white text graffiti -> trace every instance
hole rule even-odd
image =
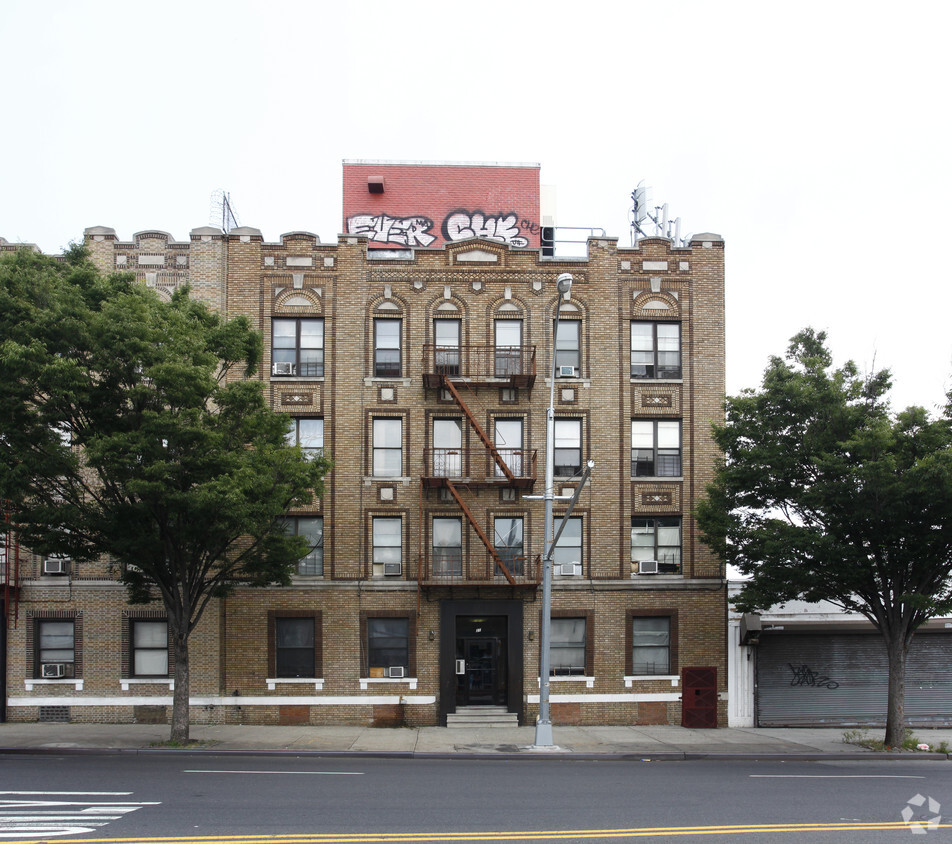
[[[435,236],[429,233],[433,226],[433,220],[423,216],[396,218],[383,214],[379,215],[357,215],[348,219],[348,234],[369,236],[370,241],[403,245],[409,247],[418,246],[425,247],[430,245],[436,240]]]
[[[463,209],[459,209],[450,213],[444,221],[442,229],[444,238],[448,241],[455,241],[475,237],[480,237],[518,247],[528,246],[528,239],[521,235],[517,215],[512,212],[489,217],[480,211],[469,212]]]

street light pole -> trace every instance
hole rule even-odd
[[[554,542],[554,519],[553,514],[554,488],[554,395],[556,375],[556,350],[561,305],[563,298],[570,295],[573,277],[570,273],[562,273],[557,280],[558,295],[553,335],[551,377],[549,403],[547,412],[544,523],[543,594],[540,639],[540,704],[535,736],[535,746],[553,746],[553,738],[550,711],[550,660],[552,557]]]

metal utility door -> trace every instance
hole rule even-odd
[[[504,644],[498,637],[488,636],[468,636],[459,638],[457,645],[457,706],[506,705],[506,688],[505,649]]]
[[[689,728],[717,728],[717,672],[715,667],[692,667],[682,669],[682,726]]]

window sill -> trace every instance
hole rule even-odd
[[[381,684],[406,684],[410,690],[416,690],[418,681],[417,677],[411,677],[407,678],[359,678],[360,690],[367,690],[370,684],[378,685]]]
[[[655,681],[670,681],[671,687],[677,687],[679,683],[680,679],[679,675],[634,675],[624,677],[626,688],[632,688],[634,682]]]
[[[363,379],[366,386],[370,386],[374,384],[394,384],[407,387],[412,386],[412,380],[410,377],[402,376],[386,377],[368,376]]]
[[[633,384],[657,384],[661,383],[674,384],[684,384],[684,378],[646,378],[630,377],[630,382]]]
[[[324,678],[267,678],[265,682],[269,691],[274,691],[278,685],[313,685],[316,691],[323,691]]]
[[[684,482],[684,475],[679,475],[677,476],[631,476],[630,478],[631,482],[637,482],[641,481],[652,482]]]
[[[315,383],[323,382],[326,380],[326,376],[314,376],[292,375],[272,375],[270,377],[271,382],[279,383],[283,382],[287,383],[302,382]]]
[[[131,685],[167,685],[170,690],[174,690],[174,679],[170,678],[122,678],[120,682],[122,691],[128,691]]]
[[[35,686],[73,686],[75,691],[83,691],[83,679],[60,679],[56,680],[50,679],[45,679],[33,678],[24,680],[25,691],[32,692]]]
[[[552,675],[550,678],[550,683],[573,682],[585,682],[585,687],[590,689],[594,687],[594,676],[580,675]]]

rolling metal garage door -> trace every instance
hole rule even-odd
[[[888,675],[885,646],[879,634],[812,633],[808,634],[767,633],[762,636],[757,652],[757,721],[759,726],[853,725],[880,726],[885,723]],[[913,640],[907,662],[905,708],[907,722],[913,726],[952,725],[952,635],[945,633],[919,633]]]

